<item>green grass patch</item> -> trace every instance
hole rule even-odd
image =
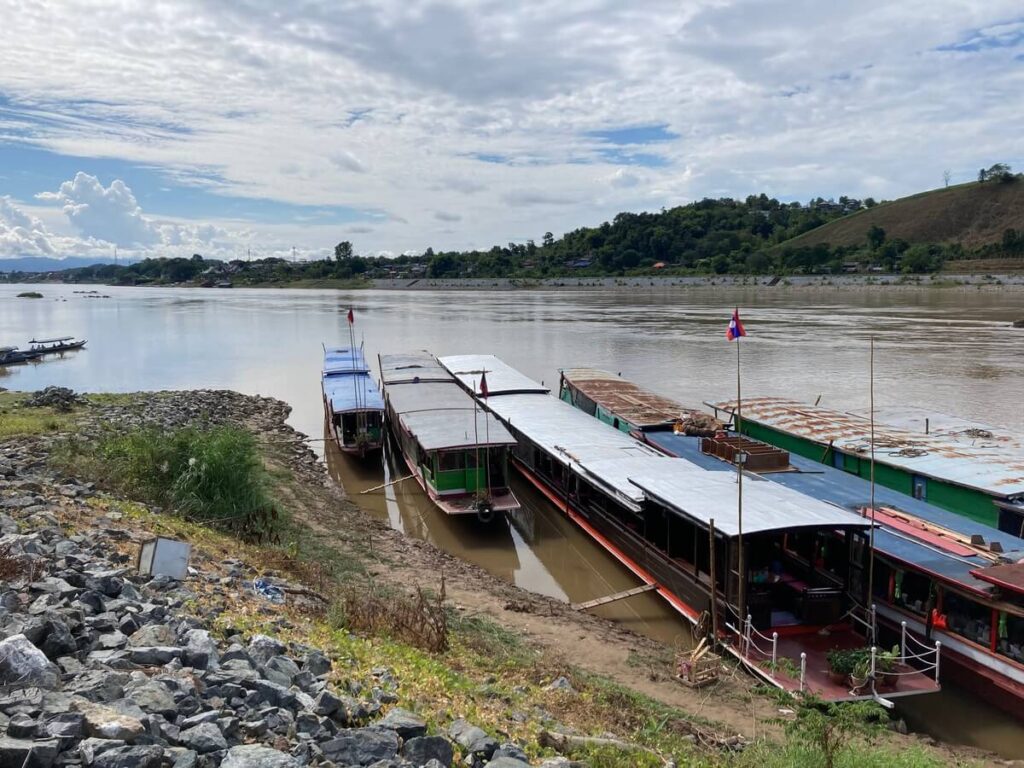
[[[58,432],[67,428],[72,423],[72,417],[66,413],[59,413],[50,407],[30,408],[23,405],[24,401],[27,397],[26,393],[14,392],[0,392],[0,439],[13,437],[46,434]]]
[[[251,541],[278,541],[281,524],[279,509],[269,494],[267,477],[255,438],[245,430],[226,425],[203,430],[188,428],[168,432],[147,428],[105,437],[94,446],[70,440],[58,454],[57,461],[71,470],[92,478],[106,487],[138,500],[166,508],[189,521],[214,527]]]

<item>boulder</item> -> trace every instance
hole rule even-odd
[[[146,746],[128,746],[116,747],[103,752],[95,757],[92,763],[92,768],[160,768],[163,760],[164,752],[163,747],[156,745]]]
[[[126,697],[145,712],[160,714],[169,719],[173,719],[177,711],[177,706],[173,696],[166,686],[160,682],[153,680],[149,680],[141,684],[129,686],[126,692]]]
[[[299,763],[290,755],[267,747],[255,745],[243,745],[230,748],[219,768],[299,768]]]
[[[77,644],[67,624],[57,619],[51,619],[46,622],[42,643],[39,647],[46,657],[54,660],[62,656],[72,655],[78,651]]]
[[[426,731],[426,721],[414,713],[401,708],[396,707],[388,712],[386,716],[376,723],[377,727],[384,728],[395,731],[403,740],[425,735]]]
[[[0,737],[0,765],[4,768],[50,768],[53,764],[59,751],[59,744],[57,740],[36,740]]]
[[[35,646],[21,633],[7,638],[0,643],[0,684],[32,685],[47,689],[57,689],[60,684],[60,669],[48,659],[44,653]]]
[[[174,632],[170,627],[163,624],[148,624],[143,626],[131,635],[128,642],[131,646],[140,647],[163,646],[171,646],[175,645],[177,639]]]
[[[218,664],[218,654],[216,642],[212,638],[207,630],[193,629],[186,632],[183,639],[185,644],[182,660],[185,665],[198,669],[216,668]]]
[[[145,729],[140,719],[120,712],[116,708],[82,699],[76,699],[72,704],[72,708],[84,716],[85,731],[88,736],[104,739],[117,739],[129,743],[134,741],[145,733]]]
[[[452,723],[447,734],[458,744],[473,755],[489,759],[498,747],[497,741],[488,735],[480,728],[469,723],[463,719],[458,719]]]
[[[402,747],[402,756],[407,760],[415,765],[420,766],[434,760],[447,768],[451,765],[454,755],[452,744],[445,738],[440,736],[419,736],[407,740]]]
[[[304,671],[308,671],[315,677],[320,677],[330,672],[332,665],[331,661],[321,652],[316,650],[311,650],[304,656],[302,667]]]
[[[207,722],[199,724],[181,732],[178,738],[180,744],[201,754],[227,749],[228,745],[226,740],[220,729],[216,724]]]
[[[390,760],[397,756],[399,746],[399,737],[394,731],[370,727],[364,728],[341,730],[335,738],[320,745],[326,758],[340,765],[353,766],[367,766],[380,760]]]
[[[263,666],[263,673],[267,679],[282,686],[287,687],[291,686],[294,679],[299,673],[299,668],[297,664],[285,656],[272,656]]]
[[[501,756],[491,760],[486,763],[488,768],[530,768],[529,762],[510,757]]]
[[[283,643],[266,635],[256,634],[251,639],[247,651],[249,657],[257,664],[261,666],[266,664],[272,657],[283,655],[286,649]]]
[[[85,765],[91,765],[96,756],[107,750],[125,746],[125,742],[121,740],[116,740],[97,738],[86,738],[78,744],[78,753],[81,760]]]

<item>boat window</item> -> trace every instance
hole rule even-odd
[[[488,473],[489,471],[489,483],[492,488],[507,487],[505,453],[503,449],[501,450],[493,450],[489,452]]]
[[[875,598],[885,602],[894,602],[893,591],[895,580],[895,571],[888,563],[876,557],[875,561],[873,579],[874,578],[872,591]],[[865,564],[865,568],[869,567]]]
[[[951,591],[945,591],[943,598],[942,611],[945,615],[948,629],[976,643],[989,647],[991,640],[992,618],[992,612],[990,608]]]
[[[439,471],[456,471],[465,469],[464,452],[460,451],[445,451],[439,453],[439,463],[438,467]]]
[[[997,618],[997,635],[998,639],[997,648],[998,652],[1013,659],[1018,662],[1024,663],[1024,617],[1017,616],[1001,612]]]
[[[893,574],[894,586],[893,594],[895,603],[915,613],[923,615],[930,609],[929,602],[932,587],[931,580],[921,574],[902,570],[895,570]]]

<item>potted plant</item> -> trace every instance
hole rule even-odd
[[[856,660],[854,652],[848,649],[843,649],[835,648],[827,652],[826,659],[828,665],[830,681],[838,685],[843,685],[853,671]]]
[[[856,691],[864,687],[867,683],[870,675],[871,667],[870,656],[859,655],[854,665],[853,670],[850,675],[849,682],[852,690]]]
[[[876,652],[876,671],[880,685],[886,687],[894,688],[898,682],[898,675],[896,671],[900,657],[900,647],[895,645],[889,650],[884,650]]]

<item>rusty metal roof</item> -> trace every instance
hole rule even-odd
[[[1024,444],[1018,436],[997,428],[945,417],[936,414],[929,433],[875,421],[875,460],[911,473],[981,491],[998,498],[1012,498],[1024,494]],[[742,400],[742,419],[826,446],[830,444],[842,452],[868,457],[870,453],[870,420],[863,416],[776,397],[756,397]],[[712,409],[732,414],[735,408],[735,401],[707,402]]]
[[[634,383],[606,371],[586,368],[564,369],[562,375],[566,381],[608,412],[641,429],[669,425],[696,412],[670,399],[645,390]]]

